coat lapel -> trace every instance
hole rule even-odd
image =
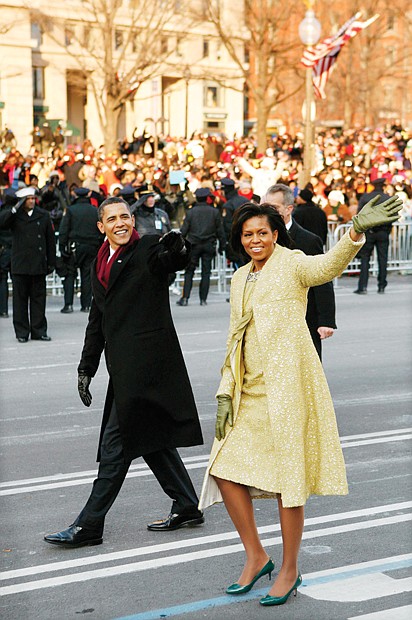
[[[133,255],[132,249],[136,246],[134,244],[128,252],[122,254],[116,259],[111,268],[110,276],[109,281],[107,292],[112,288],[121,273]]]

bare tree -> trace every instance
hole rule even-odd
[[[162,66],[175,51],[176,43],[176,22],[179,21],[179,42],[190,31],[191,23],[185,2],[173,0],[84,0],[81,5],[81,16],[74,15],[66,19],[58,18],[41,9],[29,8],[32,21],[37,22],[48,37],[65,50],[72,59],[93,93],[104,138],[106,148],[111,151],[116,145],[118,119],[122,108],[127,100],[132,99],[142,83],[160,73]]]
[[[327,86],[327,100],[320,103],[320,112],[335,118],[340,113],[347,128],[358,122],[370,126],[375,126],[386,112],[394,114],[392,108],[387,102],[392,98],[392,106],[402,99],[408,101],[408,76],[412,43],[411,33],[412,19],[408,0],[392,0],[389,9],[387,0],[363,0],[361,7],[362,11],[362,20],[366,20],[376,14],[380,15],[379,19],[371,26],[360,33],[343,48]],[[358,0],[348,0],[344,3],[340,0],[333,0],[326,6],[318,2],[317,12],[325,33],[329,29],[331,33],[335,31],[350,17],[355,14],[360,6]]]
[[[303,86],[302,74],[299,70],[297,58],[301,45],[296,35],[291,37],[289,24],[293,14],[302,11],[298,0],[243,0],[244,22],[243,32],[233,30],[232,5],[224,7],[223,3],[218,0],[205,0],[204,5],[208,18],[214,25],[218,35],[244,80],[246,89],[253,101],[256,109],[258,150],[264,153],[267,141],[266,136],[268,119],[275,106],[292,96]],[[240,3],[236,3],[236,11],[241,10]]]

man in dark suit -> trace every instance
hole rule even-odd
[[[191,387],[170,311],[168,281],[168,274],[186,267],[189,256],[189,247],[178,232],[170,232],[162,238],[155,235],[138,236],[129,206],[121,197],[110,197],[100,205],[98,228],[107,238],[100,249],[92,270],[93,297],[81,359],[78,368],[78,387],[80,398],[87,407],[91,404],[90,383],[98,368],[101,355],[104,349],[109,375],[109,382],[103,416],[98,453],[99,469],[91,494],[83,509],[68,529],[44,537],[47,542],[64,547],[75,547],[100,544],[102,540],[105,516],[119,493],[132,460],[142,455],[166,494],[173,500],[170,516],[147,525],[149,530],[164,531],[202,524],[204,515],[198,509],[198,499],[189,476],[177,451],[177,447],[198,445],[202,443],[202,434]]]
[[[191,293],[194,273],[201,260],[201,278],[199,289],[200,305],[206,305],[210,284],[212,262],[216,254],[216,242],[219,241],[219,252],[223,253],[225,245],[224,229],[219,211],[213,205],[214,197],[210,189],[201,187],[195,191],[196,202],[187,213],[180,232],[190,243],[192,248],[190,261],[185,271],[184,280],[183,295],[176,303],[180,306],[187,306]]]
[[[315,347],[321,360],[321,341],[332,336],[336,328],[335,315],[335,298],[332,281],[320,286],[309,288],[306,321]],[[268,189],[262,201],[275,207],[283,218],[287,229],[295,244],[296,248],[309,255],[323,254],[322,240],[316,235],[306,230],[292,219],[292,213],[294,206],[294,199],[292,190],[284,184],[275,184]]]
[[[357,294],[367,294],[367,289],[369,274],[370,259],[374,249],[376,247],[378,262],[378,293],[383,294],[387,285],[387,267],[389,243],[389,239],[392,227],[392,224],[387,224],[365,231],[366,242],[359,252],[358,257],[361,261],[361,266],[357,290],[352,291]],[[379,195],[379,201],[375,204],[380,204],[391,197],[384,193],[384,187],[386,183],[386,179],[382,177],[371,182],[375,189],[372,192],[364,193],[361,197],[358,204],[358,213],[368,201]]]
[[[313,194],[308,188],[304,188],[299,193],[296,199],[296,205],[293,214],[293,220],[299,224],[300,226],[321,238],[323,245],[326,245],[328,230],[327,217],[324,211],[318,205],[313,202]]]
[[[50,217],[46,210],[37,207],[35,199],[35,190],[32,186],[16,191],[16,196],[19,200],[17,204],[0,212],[0,229],[11,229],[12,237],[11,262],[11,272],[13,284],[13,323],[16,336],[19,343],[27,343],[30,335],[32,340],[50,341],[51,339],[47,334],[47,322],[45,314],[46,304],[46,275],[54,270],[56,261],[56,250],[54,232]]]
[[[91,281],[91,266],[103,241],[103,236],[97,228],[98,215],[96,207],[91,204],[90,199],[91,191],[84,187],[74,188],[76,198],[64,213],[59,230],[59,248],[68,273],[64,277],[63,283],[64,293],[64,306],[61,310],[62,313],[73,313],[74,288],[78,268],[80,271],[80,286],[81,290],[80,303],[82,312],[89,312],[92,298]]]

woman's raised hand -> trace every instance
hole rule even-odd
[[[359,213],[352,218],[353,228],[357,234],[361,234],[371,228],[382,225],[393,223],[399,219],[399,212],[403,206],[403,202],[398,196],[394,196],[383,202],[377,204],[382,197],[379,195],[373,198],[363,207]]]

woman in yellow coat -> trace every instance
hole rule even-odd
[[[231,314],[227,354],[222,371],[222,379],[217,393],[218,405],[216,436],[203,486],[199,509],[223,501],[245,547],[246,562],[239,580],[227,588],[226,593],[234,595],[247,593],[259,578],[273,571],[274,565],[261,544],[254,518],[252,498],[277,497],[283,543],[283,563],[270,593],[259,602],[263,605],[282,605],[302,582],[298,567],[298,557],[304,522],[304,505],[309,495],[343,495],[348,493],[344,463],[332,401],[324,373],[305,321],[307,294],[309,287],[320,285],[340,275],[365,242],[363,231],[380,223],[397,220],[402,203],[394,198],[379,205],[373,200],[355,217],[352,229],[327,254],[311,256],[289,249],[290,239],[281,217],[272,206],[247,203],[236,211],[232,231],[232,245],[235,251],[245,253],[252,261],[234,273],[231,289]]]

